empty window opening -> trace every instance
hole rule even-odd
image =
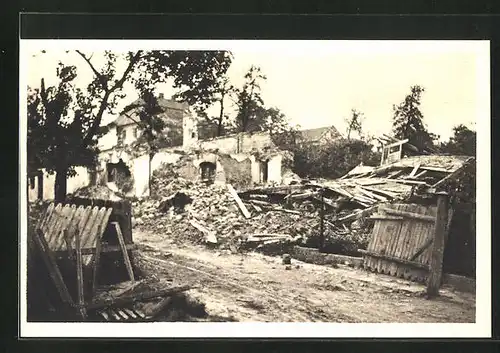
[[[43,173],[41,170],[37,176],[38,185],[37,196],[38,199],[42,199],[43,197],[43,177]]]
[[[203,162],[200,164],[201,176],[201,180],[207,182],[212,183],[215,179],[216,166],[214,163],[208,162]]]
[[[35,176],[30,176],[29,181],[30,189],[32,189],[32,191],[35,187]]]
[[[131,177],[131,173],[129,169],[122,159],[120,159],[118,163],[107,163],[107,181],[110,182],[116,182],[118,178],[119,179],[122,180],[126,178],[130,178]]]
[[[267,160],[265,161],[261,161],[260,164],[260,180],[262,183],[266,183],[268,180],[268,165],[269,161]]]
[[[126,130],[123,128],[121,128],[117,130],[118,138],[118,144],[120,144],[124,142],[126,137]]]

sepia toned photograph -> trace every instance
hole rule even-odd
[[[471,324],[464,332],[489,320],[489,296],[490,217],[489,210],[489,42],[482,41],[157,41],[154,45],[139,41],[22,40],[20,93],[21,233],[21,319],[27,324],[96,323],[95,337],[111,323],[127,324],[123,330],[142,336],[133,324],[182,322],[199,325],[201,337],[207,323],[320,323],[347,324]]]

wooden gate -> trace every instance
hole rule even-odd
[[[431,246],[433,242],[437,207],[412,204],[389,204],[379,206],[378,212],[371,217],[375,222],[372,237],[366,250],[362,250],[364,258],[364,267],[371,271],[395,276],[420,282],[425,282],[429,272],[429,264],[431,257]],[[447,219],[451,219],[450,213]]]

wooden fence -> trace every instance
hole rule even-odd
[[[364,268],[376,272],[404,278],[420,282],[425,282],[428,276],[433,250],[432,244],[435,238],[435,230],[437,210],[437,206],[425,206],[413,204],[390,204],[379,206],[377,213],[371,217],[375,222],[372,237],[366,250],[362,251],[364,258]],[[451,219],[451,212],[448,212],[448,219]]]

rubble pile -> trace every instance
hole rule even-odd
[[[113,190],[106,186],[92,185],[93,186],[88,186],[77,189],[72,195],[68,195],[68,199],[71,199],[71,196],[77,197],[81,197],[85,198],[106,200],[115,201],[120,201],[125,197],[118,192]]]
[[[182,241],[189,240],[196,243],[206,242],[210,234],[215,235],[215,242],[221,246],[236,245],[249,239],[251,240],[253,235],[270,235],[266,238],[285,234],[287,238],[305,234],[313,229],[311,222],[315,222],[312,217],[300,223],[301,215],[294,213],[286,213],[272,210],[257,212],[253,210],[251,217],[247,218],[243,215],[228,189],[226,185],[220,184],[208,185],[202,182],[194,182],[180,178],[170,180],[156,180],[157,193],[155,198],[140,200],[133,203],[134,222],[137,226],[146,228],[173,240]],[[187,199],[190,201],[183,203],[178,201]],[[172,207],[164,207],[168,204]]]
[[[445,156],[420,156],[349,175],[336,180],[297,181],[290,185],[255,187],[236,191],[231,184],[208,184],[180,178],[171,167],[167,166],[156,173],[153,181],[154,197],[133,203],[135,225],[148,229],[180,243],[188,240],[199,243],[205,242],[215,244],[220,247],[255,248],[290,243],[297,243],[312,247],[322,246],[323,251],[351,255],[358,255],[358,249],[365,249],[374,225],[370,218],[380,204],[408,200],[420,190],[440,185],[442,180],[453,176],[469,159]]]

